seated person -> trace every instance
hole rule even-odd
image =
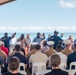
[[[32,42],[31,45],[31,50],[27,55],[28,60],[29,59],[31,55],[36,53],[37,50],[35,49],[37,49],[36,44],[39,44],[36,42]]]
[[[47,59],[48,59],[45,53],[44,55],[41,51],[41,45],[37,44],[36,43],[35,49],[36,47],[36,53],[32,54],[29,59],[29,62],[30,66],[29,64],[30,71],[31,73],[31,68],[32,68],[34,67],[31,65],[38,63],[42,63],[47,64]],[[33,70],[33,68],[32,71],[36,71],[36,69]]]
[[[50,59],[50,62],[52,67],[52,71],[44,75],[69,75],[67,72],[60,69],[59,66],[61,62],[61,60],[59,56],[60,55],[54,54],[53,54]]]
[[[44,53],[49,57],[54,53],[56,53],[56,50],[52,47],[54,46],[54,42],[52,41],[48,41],[47,43],[49,46],[49,50],[45,51]]]
[[[67,56],[72,53],[73,53],[73,50],[69,48],[70,42],[70,40],[64,40],[63,42],[65,46],[65,47],[62,51],[62,53],[66,55]]]
[[[12,57],[9,61],[8,65],[9,63],[9,72],[2,74],[3,75],[23,75],[20,73],[18,73],[19,63],[19,59],[16,57]]]
[[[14,48],[12,52],[9,53],[9,56],[11,56],[15,54],[16,53],[16,49]],[[20,54],[25,55],[25,52],[23,48],[21,48],[20,53]],[[21,46],[21,42],[16,42],[15,45],[16,47],[17,44],[20,45],[20,48]]]
[[[20,51],[21,51],[21,49],[20,45],[16,44],[18,45],[15,45],[15,53],[11,56],[10,56],[8,60],[12,57],[15,56],[19,58],[20,62],[25,64],[25,68],[27,68],[27,58],[23,55],[22,55]]]
[[[43,53],[49,49],[47,42],[48,41],[44,41],[42,45],[41,52]]]
[[[74,44],[73,47],[74,51],[73,49],[74,52],[68,55],[67,60],[67,69],[71,68],[70,67],[70,65],[72,62],[76,62],[76,44]],[[72,70],[73,69],[76,67],[72,66]]]

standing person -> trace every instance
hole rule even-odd
[[[30,49],[30,42],[31,44],[30,34],[27,34],[25,39],[26,43],[26,49],[25,50],[27,51],[25,51],[27,55]]]
[[[48,41],[54,41],[55,42],[54,45],[54,49],[56,49],[56,45],[57,46],[59,41],[64,41],[58,36],[58,32],[56,31],[54,31],[54,35],[49,38]]]
[[[8,65],[9,67],[9,72],[2,74],[3,75],[23,75],[17,71],[19,70],[18,67],[19,69],[19,64],[20,62],[18,58],[16,57],[12,57],[9,61]]]
[[[71,50],[71,47],[74,42],[72,35],[70,35],[68,39],[68,41],[69,39],[71,43],[70,43],[69,47]]]
[[[48,41],[48,40],[51,36],[51,34],[48,34],[48,38],[47,36],[46,41]]]
[[[8,33],[6,33],[3,35],[5,36],[0,39],[5,43],[5,47],[7,47],[9,51],[10,43],[10,39],[11,41],[12,37],[13,39],[16,34],[15,32],[11,37],[8,37]]]
[[[28,54],[27,49],[27,45],[26,40],[24,36],[24,34],[21,34],[20,38],[17,39],[17,42],[21,42],[21,46],[25,51],[26,54]]]
[[[25,41],[24,34],[21,34],[20,38],[17,39],[17,42],[21,42],[22,47],[24,48],[25,46]]]
[[[14,38],[11,39],[10,42],[10,52],[12,52],[14,47],[14,43],[15,44],[17,40],[15,36]],[[11,35],[13,36],[13,34]]]
[[[52,67],[52,71],[44,75],[70,75],[65,71],[61,70],[59,66],[61,62],[61,59],[59,55],[55,54],[53,54],[50,59],[50,62]]]
[[[71,43],[75,43],[74,42],[72,35],[70,35],[68,39],[69,41],[70,39]]]
[[[38,42],[39,45],[42,40],[41,36],[40,38],[40,33],[38,31],[37,35],[33,40],[33,42]]]
[[[31,42],[30,35],[31,34],[27,34],[25,39],[28,46]]]
[[[64,40],[65,40],[64,33],[61,33],[61,34],[60,38]]]
[[[42,35],[41,33],[41,37],[44,41],[45,39],[45,33],[43,33]]]

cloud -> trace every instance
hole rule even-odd
[[[76,26],[71,26],[73,27],[69,26],[14,26],[16,27],[12,26],[0,26],[0,33],[5,33],[6,32],[10,33],[15,32],[21,33],[25,32],[23,33],[30,32],[32,33],[35,32],[33,33],[38,32],[47,32],[45,33],[49,32],[53,32],[54,30],[58,30],[59,32],[74,32],[75,34],[76,30]],[[72,31],[70,31],[70,30],[71,30]]]
[[[64,0],[60,0],[59,5],[60,7],[65,8],[72,8],[76,7],[76,2],[65,2]]]

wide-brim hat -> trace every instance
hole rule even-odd
[[[66,45],[72,44],[71,43],[71,41],[69,40],[65,40],[62,42]]]
[[[47,41],[47,44],[50,45],[54,45],[54,41]]]

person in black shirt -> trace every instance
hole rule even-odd
[[[20,62],[18,58],[16,57],[12,57],[9,61],[8,65],[9,67],[9,72],[2,74],[3,75],[23,75],[20,73],[18,73],[19,63]]]
[[[21,52],[21,46],[18,44],[16,44],[15,47],[15,53],[11,56],[8,58],[8,62],[10,58],[15,56],[19,58],[20,62],[25,64],[25,68],[27,68],[27,59]]]
[[[3,35],[5,36],[0,39],[4,42],[6,48],[7,47],[9,51],[9,48],[10,44],[9,44],[11,39],[17,34],[15,33],[11,35],[13,36],[9,37],[8,38],[8,33],[6,33]]]
[[[51,56],[50,63],[51,61],[52,71],[44,75],[70,75],[65,71],[61,70],[59,66],[61,62],[60,56],[56,54],[54,54]]]
[[[54,49],[56,49],[56,45],[57,46],[59,41],[63,41],[58,35],[58,33],[60,32],[54,31],[54,35],[49,38],[48,37],[48,41],[54,41],[55,42],[54,45]]]
[[[76,42],[73,46],[73,50],[74,52],[68,55],[67,60],[67,69],[71,68],[70,67],[70,65],[72,62],[76,62]],[[73,69],[76,67],[72,66],[72,70]]]

